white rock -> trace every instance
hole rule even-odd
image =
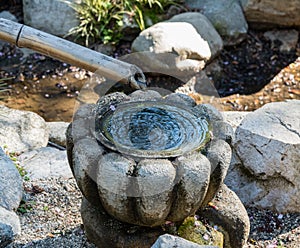
[[[299,180],[300,174],[299,168],[300,162],[300,100],[294,100],[285,102],[271,103],[247,115],[238,127],[236,131],[236,140],[234,146],[237,154],[241,161],[236,160],[238,171],[231,171],[227,177],[231,177],[233,173],[243,175],[236,178],[235,185],[229,185],[239,196],[245,204],[259,207],[266,208],[280,212],[299,212],[300,196],[300,184]]]
[[[219,54],[223,47],[223,41],[222,39],[214,27],[206,16],[200,13],[194,12],[188,12],[180,14],[174,16],[166,22],[177,22],[190,23],[197,31],[205,41],[207,41],[211,51],[211,58],[215,57]]]
[[[23,4],[24,22],[27,25],[54,35],[63,36],[67,34],[71,28],[77,26],[79,22],[76,17],[75,11],[63,1],[57,0],[47,1],[49,0],[23,0]],[[80,2],[80,0],[70,0],[70,2]]]
[[[34,180],[42,178],[52,178],[59,177],[68,178],[72,178],[72,172],[68,164],[66,151],[62,151],[54,148],[48,147],[44,147],[39,149],[28,152],[21,154],[18,158],[21,164],[25,169],[28,173],[29,178]]]
[[[193,74],[203,69],[206,63],[212,59],[220,50],[222,46],[222,41],[220,37],[206,17],[198,13],[195,13],[198,15],[197,28],[194,24],[196,20],[192,21],[193,25],[187,21],[180,19],[167,22],[158,23],[140,33],[140,34],[134,41],[132,45],[132,51],[138,53],[131,55],[131,61],[130,62],[138,64],[145,72],[155,72],[167,74],[175,76],[187,76],[187,74]],[[200,29],[202,33],[198,33]]]
[[[212,246],[200,245],[182,238],[177,236],[175,236],[168,234],[163,234],[165,235],[161,235],[157,240],[151,247],[152,248],[171,248],[175,247],[194,248],[218,248],[214,246]]]
[[[0,105],[0,144],[7,146],[9,151],[21,153],[30,150],[37,149],[41,147],[45,147],[47,144],[49,135],[46,123],[43,118],[33,112],[16,110],[8,108],[4,106]]]

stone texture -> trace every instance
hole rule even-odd
[[[212,126],[214,137],[214,138],[221,139],[225,141],[231,146],[234,140],[234,133],[233,129],[230,124],[226,123],[228,122],[220,121],[214,121],[212,122]]]
[[[283,0],[240,0],[247,21],[256,28],[284,27],[300,27],[300,18],[299,14],[300,10],[300,0],[281,1]]]
[[[21,233],[21,228],[19,218],[15,212],[9,211],[6,209],[0,206],[0,247],[4,247],[13,241],[14,238]]]
[[[0,144],[7,146],[9,151],[17,152],[19,153],[43,147],[47,145],[49,136],[47,127],[46,123],[43,118],[33,112],[16,110],[8,108],[4,106],[0,106]]]
[[[72,174],[71,170],[68,164],[66,151],[62,151],[51,147],[44,147],[39,149],[38,149],[21,154],[18,158],[21,164],[28,173],[27,175],[31,179],[49,178],[54,177],[71,178]]]
[[[23,184],[22,179],[16,167],[13,163],[5,154],[1,148],[0,149],[0,207],[2,207],[9,210],[16,210],[18,207],[22,197],[23,191]],[[1,219],[0,217],[0,221],[1,223]]]
[[[96,140],[90,137],[87,137],[76,142],[72,151],[73,165],[72,170],[78,186],[88,201],[94,204],[99,204],[100,200],[98,193],[97,186],[97,173],[99,169],[98,163],[101,157],[102,157],[103,149],[98,145]]]
[[[293,29],[291,30],[271,30],[264,33],[264,36],[272,42],[272,46],[274,46],[276,41],[280,41],[281,43],[280,47],[279,45],[279,50],[282,52],[290,52],[296,49],[296,48],[298,41],[299,36],[299,32]]]
[[[223,183],[219,192],[211,202],[213,207],[209,207],[198,213],[219,227],[225,236],[225,242],[224,247],[227,248],[243,247],[247,242],[250,230],[250,222],[248,217],[247,212],[242,203],[236,194],[232,191]]]
[[[230,164],[231,158],[231,149],[229,145],[223,140],[219,139],[215,139],[210,142],[208,149],[206,151],[206,155],[209,160],[211,164],[211,169],[210,182],[209,187],[207,191],[206,196],[203,202],[202,206],[204,207],[212,200],[215,195],[219,190],[225,178]]]
[[[0,222],[0,247],[3,248],[9,246],[7,245],[13,242],[14,233],[13,235],[12,227],[11,226],[4,223]]]
[[[165,235],[161,235],[151,247],[152,248],[170,248],[175,247],[194,248],[218,248],[215,246],[213,246],[199,245],[195,243],[179,237],[177,236],[172,235],[168,234],[163,234]]]
[[[48,122],[46,123],[49,131],[49,141],[64,147],[66,147],[66,131],[69,124],[68,122]]]
[[[197,12],[198,17],[191,20],[195,13],[191,13],[191,17],[186,16],[178,17],[167,22],[158,23],[143,31],[134,41],[132,45],[132,51],[138,53],[131,55],[128,62],[136,63],[142,68],[144,72],[155,72],[167,74],[175,76],[185,76],[192,75],[196,72],[200,71],[205,65],[209,61],[220,52],[222,45],[222,41],[219,35],[206,17]]]
[[[195,105],[194,111],[197,113],[202,114],[205,116],[207,116],[210,121],[210,123],[213,133],[213,138],[216,139],[221,139],[225,141],[231,146],[234,138],[234,133],[233,129],[229,123],[225,122],[222,113],[218,111],[215,107],[209,104],[200,104],[196,106]]]
[[[171,213],[168,217],[168,219],[174,222],[182,220],[182,217],[186,217],[196,212],[203,202],[208,189],[211,170],[211,166],[209,160],[202,154],[193,153],[178,157],[175,162],[175,165],[177,165],[177,179],[178,177],[177,189],[174,193],[175,199],[171,209]]]
[[[164,224],[170,210],[171,209],[173,189],[175,185],[176,170],[171,162],[167,159],[144,159],[137,164],[138,168],[137,177],[132,177],[134,183],[131,185],[134,196],[139,196],[136,200],[137,209],[136,213],[140,221],[149,225],[148,223],[152,223],[152,226],[158,225],[158,223]],[[152,203],[155,202],[155,205]]]
[[[177,104],[183,104],[187,105],[191,107],[195,107],[196,104],[194,100],[189,96],[185,94],[179,93],[172,93],[168,95],[165,98],[167,101],[174,102]]]
[[[100,204],[96,207],[88,202],[84,197],[81,207],[81,214],[86,234],[89,240],[95,244],[99,247],[105,247],[116,248],[120,247],[133,248],[141,248],[150,247],[155,241],[163,232],[160,227],[156,228],[143,227],[129,224],[125,223],[119,221],[107,214]]]
[[[62,1],[58,0],[49,1],[45,0],[23,0],[23,4],[24,22],[27,25],[54,35],[63,36],[67,34],[71,28],[77,26],[79,22],[76,18],[75,11],[66,3]],[[79,0],[70,0],[70,2],[82,2]]]
[[[250,113],[251,112],[239,111],[226,111],[222,112],[224,119],[228,124],[230,124],[233,129],[234,133],[236,129],[240,124],[248,113]]]
[[[200,13],[193,12],[189,12],[180,14],[174,16],[166,22],[177,22],[190,23],[196,30],[198,34],[200,34],[203,39],[208,42],[209,47],[211,52],[211,59],[215,58],[220,52],[222,50],[223,46],[223,41],[221,37],[219,35],[206,17]]]
[[[300,100],[292,100],[292,101],[272,103],[268,104],[257,110],[247,115],[239,126],[236,131],[236,140],[234,145],[237,155],[234,160],[228,176],[229,185],[239,196],[242,201],[248,206],[253,206],[270,209],[274,211],[283,212],[299,212],[300,186],[299,182],[300,146]]]
[[[114,216],[121,221],[139,225],[156,226],[164,223],[167,216],[170,210],[171,204],[171,195],[173,190],[176,171],[171,162],[165,159],[148,159],[142,160],[137,164],[138,169],[134,176],[134,171],[135,161],[124,157],[116,153],[110,153],[102,157],[99,162],[99,171],[97,177],[97,183],[100,195],[103,205],[109,214]],[[134,207],[132,199],[135,198]]]
[[[195,106],[194,110],[199,113],[201,113],[208,117],[211,122],[223,121],[223,119],[224,119],[222,115],[216,108],[209,104],[200,104],[196,106]]]
[[[208,18],[216,29],[223,39],[225,45],[235,45],[239,43],[245,39],[247,34],[248,26],[244,16],[243,11],[238,0],[227,0],[223,1],[215,0],[186,0],[185,3],[189,8],[195,9],[199,11]]]
[[[130,101],[138,101],[142,99],[149,100],[151,100],[160,99],[161,97],[160,93],[154,90],[149,90],[148,88],[146,96],[144,93],[145,92],[141,90],[137,90],[130,94]]]

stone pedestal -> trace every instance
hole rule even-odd
[[[148,227],[143,227],[129,224],[119,221],[107,214],[101,205],[95,206],[90,203],[84,198],[82,202],[81,209],[81,214],[83,221],[85,231],[87,236],[89,240],[99,247],[106,247],[115,248],[119,247],[134,248],[145,248],[150,247],[163,232],[161,227],[152,228]]]

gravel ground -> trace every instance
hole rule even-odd
[[[81,196],[74,179],[50,179],[46,180],[40,180],[24,182],[24,187],[25,193],[19,209],[18,214],[20,217],[22,233],[9,247],[91,247],[89,248],[96,247],[89,243],[85,237],[80,214]]]
[[[18,209],[26,213],[18,212],[21,221],[22,233],[8,248],[18,247],[67,247],[94,248],[95,246],[88,242],[84,234],[83,226],[80,215],[81,194],[77,187],[74,178],[70,179],[54,179],[40,180],[24,182],[24,190],[25,188],[24,200]],[[299,247],[300,241],[300,214],[287,214],[273,213],[269,211],[264,211],[253,208],[247,209],[251,223],[251,231],[249,240],[247,244],[244,248],[254,248],[258,247],[271,248],[294,248]]]

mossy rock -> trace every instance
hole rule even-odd
[[[212,227],[204,225],[201,221],[198,220],[194,217],[187,217],[178,229],[178,235],[181,237],[198,244],[201,245],[207,245],[216,246],[222,248],[223,248],[224,237],[222,233],[216,230]]]

